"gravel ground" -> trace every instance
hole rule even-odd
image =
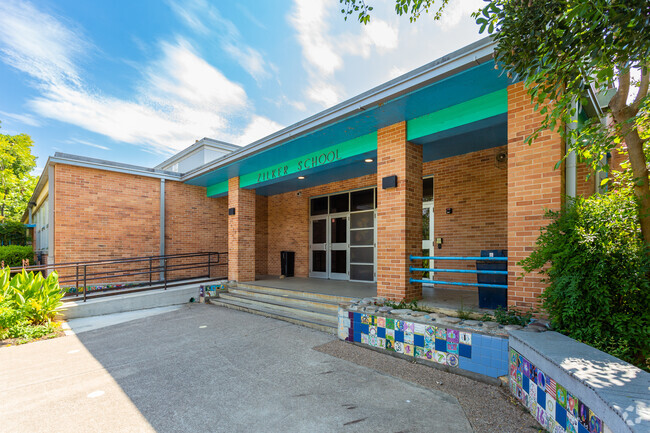
[[[509,393],[508,388],[490,385],[413,362],[380,353],[338,340],[336,340],[314,348],[314,349],[328,354],[428,388],[447,393],[457,398],[473,428],[475,433],[518,433],[523,432],[528,433],[544,431],[526,409],[517,402]]]

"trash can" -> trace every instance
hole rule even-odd
[[[294,275],[295,252],[291,251],[281,251],[281,275],[288,277],[293,277]]]
[[[507,288],[478,287],[479,301],[479,308],[496,309],[500,306],[507,309]],[[480,284],[486,284],[507,285],[507,275],[491,274],[477,274],[477,282]],[[507,271],[507,261],[484,261],[476,260],[476,270]],[[507,257],[507,250],[481,250],[481,257]]]

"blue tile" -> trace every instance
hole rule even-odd
[[[476,373],[486,375],[486,369],[485,367],[481,365],[477,365],[475,371]]]
[[[354,320],[352,320],[356,323],[361,323],[361,315],[362,314],[354,312]]]
[[[555,418],[558,423],[561,426],[566,426],[567,420],[567,414],[566,409],[561,406],[557,401],[556,403]]]
[[[497,367],[497,376],[501,377],[502,376],[507,376],[509,371],[507,367],[507,366],[505,367]]]
[[[498,377],[497,372],[498,371],[494,368],[490,368],[492,367],[486,369],[486,375],[492,377]]]
[[[360,327],[361,333],[368,334],[369,334],[369,326],[368,324],[364,324],[362,323]]]
[[[578,433],[589,433],[588,431],[583,425],[579,423],[578,426]]]
[[[395,330],[395,341],[398,342],[404,342],[404,333],[403,331],[399,331]]]
[[[378,327],[380,328],[377,328],[377,337],[380,338],[385,338],[386,332],[386,328],[382,327]]]
[[[527,394],[529,391],[529,387],[530,381],[528,377],[524,376],[522,378],[522,388]]]
[[[490,362],[490,366],[496,368],[497,368],[501,367],[503,363],[500,359],[496,358],[492,358]]]
[[[476,348],[477,347],[481,347],[482,345],[483,339],[483,335],[479,334],[473,334],[472,337],[472,346]]]
[[[415,334],[414,337],[414,342],[415,346],[424,347],[424,336],[422,335]]]
[[[471,358],[472,356],[472,346],[464,344],[459,344],[459,355],[460,357]]]
[[[443,352],[445,352],[447,351],[447,347],[446,343],[448,343],[444,340],[435,339],[435,350]]]
[[[361,332],[355,332],[353,338],[355,342],[361,342]]]
[[[538,386],[537,393],[537,402],[539,406],[543,409],[546,409],[546,392],[540,388]]]
[[[470,359],[459,357],[459,368],[463,369],[468,370],[473,364]]]

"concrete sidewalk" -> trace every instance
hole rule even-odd
[[[281,432],[384,431],[435,432],[471,432],[472,428],[457,400],[448,394],[419,386],[311,349],[333,340],[332,336],[306,328],[258,316],[201,304],[193,304],[174,311],[74,335],[0,350],[0,396],[1,430],[11,432],[112,432],[143,431],[174,432],[247,432],[252,431]]]

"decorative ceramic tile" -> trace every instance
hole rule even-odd
[[[567,392],[565,388],[559,384],[556,383],[556,399],[559,404],[564,408],[567,409]]]
[[[472,333],[468,332],[460,332],[460,338],[459,342],[464,344],[471,345],[472,339]]]
[[[588,428],[589,422],[589,414],[590,410],[583,402],[579,402],[578,417],[579,421],[584,427]]]
[[[446,340],[447,331],[446,328],[435,328],[435,337],[442,340]]]
[[[349,328],[339,325],[338,330],[338,336],[340,339],[344,339],[348,337],[349,332]]]
[[[459,343],[459,331],[458,331],[454,329],[447,329],[446,338],[447,341],[453,343]]]
[[[433,355],[434,355],[434,361],[440,364],[446,365],[447,361],[447,354],[444,352],[435,351]]]
[[[567,392],[567,406],[566,408],[568,413],[570,413],[573,417],[577,419],[578,417],[579,402],[578,399]]]
[[[551,395],[555,397],[552,398],[555,398],[557,389],[556,387],[556,383],[552,378],[548,377],[547,378],[546,392]]]
[[[567,433],[578,433],[578,421],[577,417],[576,417],[571,414],[567,413],[567,424],[566,429]]]
[[[362,333],[361,336],[361,343],[364,344],[369,344],[369,338],[368,334]]]
[[[386,347],[386,340],[387,339],[378,337],[377,340],[377,345],[376,347],[383,349],[387,348]]]
[[[362,314],[361,317],[361,323],[364,324],[370,324],[370,317],[366,314]]]
[[[395,331],[392,329],[386,329],[386,334],[385,336],[386,340],[395,341]]]
[[[414,346],[411,344],[404,343],[403,346],[403,353],[406,355],[413,356],[414,354]]]
[[[525,376],[529,378],[531,377],[530,374],[531,366],[529,362],[524,358],[522,362],[522,371],[524,375]]]
[[[414,334],[412,333],[405,332],[404,335],[404,343],[405,343],[413,345],[414,343]]]
[[[539,405],[537,405],[535,413],[535,417],[536,419],[545,429],[548,423],[548,417],[545,410]]]
[[[349,318],[345,317],[346,318],[339,318],[339,324],[341,324],[344,326],[349,328],[351,325],[351,321]]]
[[[395,330],[404,331],[404,322],[403,320],[395,319],[394,324],[394,328]]]
[[[556,405],[556,401],[554,397],[550,393],[546,393],[546,410],[548,414],[549,418],[553,419],[554,421],[555,417]]]
[[[372,336],[377,336],[377,327],[371,325],[369,328],[369,335]]]
[[[426,359],[426,351],[423,347],[419,347],[415,346],[414,351],[414,355],[416,358],[425,359]]]
[[[415,323],[414,326],[414,334],[423,335],[425,334],[426,325],[421,323]]]
[[[537,372],[537,380],[536,382],[539,388],[543,390],[546,390],[547,382],[548,382],[546,374],[541,371],[543,370],[538,369]]]
[[[385,321],[385,327],[388,329],[394,330],[395,328],[394,319],[390,318],[386,318]]]
[[[428,325],[425,328],[425,336],[428,336],[433,339],[435,337],[437,330],[438,329],[434,326]]]
[[[377,317],[377,326],[380,327],[386,327],[386,319],[387,318],[379,316],[381,317]]]
[[[434,350],[426,350],[426,359],[432,361],[434,360]]]
[[[404,343],[396,341],[394,344],[394,348],[395,352],[403,354],[404,352]]]
[[[533,383],[537,384],[538,371],[536,366],[535,365],[531,363],[530,366],[530,379]]]
[[[404,321],[404,332],[407,333],[414,333],[414,324],[415,323],[406,321],[405,323]]]
[[[385,349],[389,351],[394,351],[394,341],[391,340],[387,338],[386,340],[385,338]]]
[[[531,382],[530,384],[529,393],[528,393],[531,399],[536,402],[537,400],[537,385]]]
[[[458,355],[458,343],[452,343],[448,341],[447,342],[447,353]]]
[[[375,335],[371,334],[369,334],[369,344],[374,347],[378,346],[377,345],[377,337],[375,333]]]
[[[425,344],[424,348],[429,349],[433,350],[435,347],[435,340],[427,335],[424,339]]]
[[[447,353],[446,364],[452,367],[458,367],[458,361],[459,363],[458,356],[455,354],[451,353]]]
[[[590,410],[589,413],[589,432],[592,433],[603,433],[603,424],[601,420]]]

